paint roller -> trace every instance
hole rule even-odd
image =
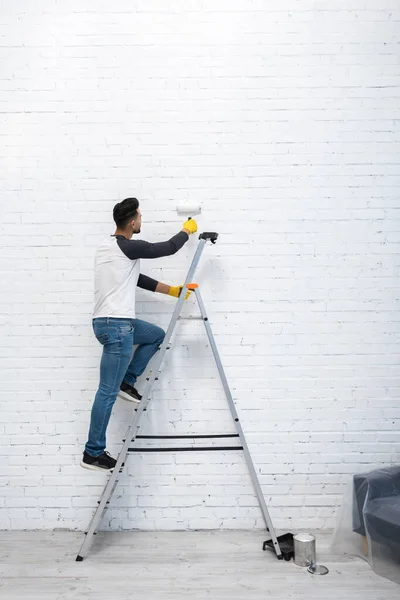
[[[177,210],[178,215],[188,217],[186,218],[190,219],[194,216],[201,214],[201,206],[192,204],[185,203],[181,205],[178,205],[176,210]]]

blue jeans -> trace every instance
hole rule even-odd
[[[103,346],[103,352],[100,367],[100,383],[96,394],[91,413],[91,419],[88,440],[85,447],[85,451],[92,456],[96,457],[102,454],[106,447],[106,431],[113,407],[122,382],[125,381],[133,386],[138,378],[144,371],[150,360],[157,351],[164,340],[165,332],[159,327],[138,319],[110,318],[93,318],[93,328],[96,338]],[[132,358],[132,349],[134,344],[139,344],[136,350]]]

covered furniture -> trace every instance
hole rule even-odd
[[[389,549],[392,559],[400,561],[400,465],[371,471],[367,473],[355,475],[353,479],[354,486],[353,491],[353,531],[364,537],[364,552],[368,553],[368,543],[376,542]]]

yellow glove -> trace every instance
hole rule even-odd
[[[196,221],[194,219],[190,218],[184,223],[183,228],[184,229],[186,229],[192,234],[196,232],[197,232],[198,228]]]
[[[183,287],[184,286],[171,286],[169,291],[168,294],[169,295],[178,298],[180,297]],[[186,300],[188,299],[191,293],[191,292],[189,289],[186,294],[185,299]]]

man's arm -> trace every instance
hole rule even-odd
[[[137,286],[148,291],[160,293],[168,295],[172,295],[178,297],[177,293],[175,291],[176,287],[167,285],[149,277],[145,275],[140,274],[138,279]],[[180,288],[181,290],[181,286],[177,286]]]
[[[140,240],[135,241],[126,239],[121,236],[117,236],[117,243],[121,250],[129,259],[134,260],[142,258],[145,259],[154,259],[175,254],[188,241],[189,237],[188,233],[185,231],[181,231],[166,242],[152,243]]]
[[[137,286],[141,288],[152,292],[156,292],[157,291],[157,287],[160,283],[158,281],[146,275],[140,274],[138,279]]]
[[[197,231],[197,224],[192,218],[184,223],[183,230],[167,241],[153,244],[143,241],[135,241],[129,240],[122,236],[116,236],[116,240],[119,247],[126,256],[132,260],[136,260],[140,258],[156,258],[175,254],[184,244],[189,239],[189,235]],[[137,283],[138,287],[151,291],[171,295],[178,298],[182,290],[182,286],[171,286],[157,281],[145,275],[140,274]]]

